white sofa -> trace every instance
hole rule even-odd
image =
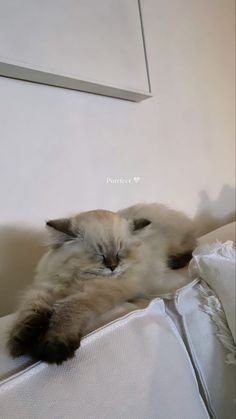
[[[0,318],[0,418],[9,419],[132,419],[203,419],[208,418],[233,419],[235,411],[235,365],[227,362],[228,351],[216,334],[216,326],[208,312],[203,309],[203,291],[199,279],[189,278],[188,269],[173,271],[167,277],[169,292],[161,298],[154,299],[147,308],[135,311],[103,327],[84,338],[75,358],[59,366],[50,365],[40,362],[34,363],[26,357],[13,360],[9,357],[5,345],[7,330],[15,314]],[[235,222],[201,238],[200,242],[210,243],[216,239],[223,240],[235,240]]]

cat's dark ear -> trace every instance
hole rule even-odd
[[[46,223],[47,228],[48,232],[49,244],[50,245],[55,248],[59,247],[64,243],[69,241],[78,236],[73,232],[72,227],[71,220],[68,218],[61,218],[63,219],[48,220]]]
[[[132,222],[131,227],[133,232],[135,232],[139,230],[141,230],[151,224],[151,221],[145,218],[139,218],[132,220]]]

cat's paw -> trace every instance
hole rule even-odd
[[[44,361],[48,363],[53,363],[60,364],[65,361],[71,358],[75,355],[75,351],[79,348],[81,336],[75,337],[69,337],[58,335],[54,335],[49,333],[35,346],[33,354],[37,359]]]
[[[187,252],[183,254],[174,255],[170,255],[168,258],[167,263],[168,268],[169,268],[172,270],[180,269],[185,267],[188,264],[192,257],[192,252]]]
[[[28,316],[16,321],[9,333],[7,344],[8,349],[10,353],[13,357],[17,357],[26,354],[31,354],[32,348],[37,340],[44,335],[48,327],[52,311],[50,308],[43,308],[45,309],[30,312]]]

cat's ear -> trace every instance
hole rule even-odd
[[[50,245],[55,248],[59,247],[64,243],[72,240],[78,236],[73,232],[72,227],[71,220],[68,218],[61,218],[63,219],[48,220],[46,223],[47,228],[48,232],[49,245]]]
[[[145,218],[140,218],[132,220],[131,227],[132,231],[134,232],[142,229],[146,227],[151,224],[151,221]]]

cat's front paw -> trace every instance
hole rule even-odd
[[[45,333],[48,327],[52,311],[50,308],[43,308],[45,309],[30,312],[27,316],[24,316],[21,320],[17,320],[10,331],[8,338],[7,345],[10,353],[13,357],[17,357],[26,354],[32,354],[32,349],[36,341],[40,339]]]
[[[80,345],[81,336],[72,337],[68,337],[61,335],[54,335],[49,332],[45,336],[39,343],[35,346],[33,355],[38,359],[44,361],[48,363],[53,363],[60,364],[68,359],[72,358],[75,354],[76,349],[78,349]]]

